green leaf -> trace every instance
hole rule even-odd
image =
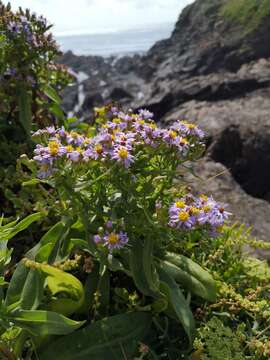
[[[144,295],[151,296],[155,298],[159,297],[159,283],[156,271],[153,260],[153,253],[152,255],[153,247],[153,240],[147,238],[144,245],[139,241],[133,241],[132,248],[130,256],[130,267],[133,279],[135,283],[138,288]]]
[[[64,113],[61,107],[58,102],[57,104],[56,102],[51,104],[49,110],[54,114],[57,119],[63,121],[65,117],[64,114]],[[61,99],[60,100],[61,102]]]
[[[31,97],[26,90],[22,87],[18,89],[18,99],[19,115],[19,119],[27,135],[30,136],[31,129],[32,123],[32,116],[31,101]]]
[[[89,273],[85,282],[84,289],[85,294],[85,298],[84,302],[82,306],[78,311],[80,313],[84,313],[88,315],[94,301],[94,295],[97,289],[99,280],[99,267],[96,262],[93,269],[92,269],[91,273]]]
[[[57,104],[60,104],[61,103],[61,99],[54,88],[49,85],[46,85],[43,90],[47,97],[49,98]]]
[[[0,286],[3,286],[8,285],[8,282],[6,282],[3,276],[0,276]]]
[[[104,274],[102,276],[99,281],[98,288],[99,294],[100,296],[99,301],[100,305],[99,310],[100,314],[104,315],[104,316],[108,314],[109,309],[110,295],[110,277],[109,272],[107,269]]]
[[[191,345],[193,343],[195,331],[195,324],[194,320],[193,315],[189,306],[179,287],[172,277],[167,274],[163,269],[159,269],[159,271],[161,282],[161,289],[162,293],[166,295],[172,311],[175,315],[174,317],[179,320],[183,327],[188,337]]]
[[[216,301],[216,285],[215,281],[209,272],[205,270],[199,265],[190,259],[182,255],[178,255],[173,253],[166,253],[165,258],[168,261],[164,261],[163,265],[165,270],[178,282],[186,288],[191,292],[209,301]]]
[[[24,266],[24,265],[21,261],[17,266],[17,267],[11,279],[7,292],[5,302],[5,306],[9,306],[16,303],[20,300],[21,294],[23,290],[28,274],[30,270]]]
[[[24,187],[31,186],[29,187],[34,186],[38,184],[41,183],[41,180],[37,179],[32,179],[27,181],[26,181],[22,183],[22,186]]]
[[[9,317],[10,321],[16,325],[30,332],[35,336],[58,335],[65,335],[70,333],[82,326],[84,323],[84,321],[75,321],[68,318],[60,314],[54,312],[41,310],[17,310],[10,314]]]
[[[27,258],[34,260],[38,256],[42,258],[42,259],[50,264],[54,263],[57,258],[59,253],[60,253],[61,247],[66,238],[69,233],[70,229],[70,223],[69,219],[66,223],[62,221],[58,222],[52,227],[49,230],[46,234],[44,234],[39,243],[34,246],[26,255]],[[49,244],[52,245],[45,248],[52,251],[46,253],[44,250],[40,252],[40,249],[44,246]]]
[[[39,354],[40,360],[52,360],[50,359],[65,360],[73,359],[80,360],[109,360],[132,359],[136,354],[138,347],[138,342],[143,340],[144,336],[148,333],[151,325],[151,315],[147,313],[139,312],[130,313],[113,316],[99,321],[72,334],[61,338],[53,343]]]
[[[33,310],[37,309],[41,301],[43,296],[43,292],[44,280],[41,275],[39,271],[36,271],[32,269],[28,272],[28,274],[23,287],[20,299],[20,308],[26,310]]]
[[[40,213],[37,213],[30,215],[18,223],[16,225],[16,222],[12,222],[12,226],[6,226],[0,227],[0,241],[3,240],[9,240],[15,236],[18,233],[26,229],[34,222],[38,221],[42,218],[42,214]]]
[[[42,273],[46,279],[46,284],[53,298],[48,305],[49,310],[55,311],[67,316],[77,311],[82,305],[84,301],[84,289],[81,282],[74,276],[68,273],[47,264],[42,264],[32,261],[28,259],[24,259],[23,263],[26,267]],[[58,294],[59,298],[56,298]]]

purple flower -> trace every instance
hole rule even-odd
[[[128,148],[124,146],[115,146],[113,150],[112,157],[112,159],[114,159],[118,162],[123,163],[127,169],[134,160],[134,158],[130,153]]]
[[[199,139],[203,139],[205,136],[204,132],[194,124],[183,121],[177,121],[172,125],[171,129],[177,131],[181,132],[184,136],[188,136],[186,135],[198,137]]]
[[[169,211],[169,226],[174,228],[193,229],[200,227],[204,227],[210,231],[210,235],[216,233],[219,228],[221,227],[231,214],[225,210],[225,207],[217,203],[213,198],[202,195],[196,198],[191,194],[187,194],[186,196],[178,200],[170,206]]]
[[[118,233],[114,232],[108,233],[104,236],[104,241],[105,247],[106,245],[111,253],[114,249],[120,249],[124,247],[128,242],[129,240],[127,234],[121,231]]]
[[[80,160],[81,156],[81,152],[77,150],[72,150],[74,151],[67,152],[67,158],[71,160],[73,162],[78,162]]]
[[[92,143],[88,149],[84,151],[83,155],[83,159],[86,161],[88,161],[90,159],[97,160],[104,157],[107,154],[103,145],[99,143]]]
[[[50,165],[52,164],[47,163],[43,163],[40,168],[38,172],[37,177],[41,179],[44,179],[50,176],[56,171],[58,170],[54,168]]]
[[[113,227],[113,223],[112,220],[108,220],[105,225],[108,229],[111,229]]]
[[[179,209],[179,210],[172,214],[170,216],[169,226],[173,227],[173,228],[191,229],[193,229],[196,223],[196,219],[195,216],[190,215],[190,214],[187,210]]]
[[[6,70],[4,74],[4,75],[14,77],[17,75],[17,69],[15,68],[11,68],[7,70]]]
[[[163,133],[163,140],[170,145],[174,145],[178,144],[180,139],[177,132],[173,130],[169,129],[170,130],[165,130]]]
[[[153,118],[154,114],[151,112],[145,109],[140,109],[138,112],[139,116],[143,119],[145,120],[149,120]]]
[[[17,34],[20,33],[20,24],[19,26],[16,22],[12,21],[7,25],[7,28],[9,31]]]
[[[101,236],[97,234],[93,236],[93,239],[96,244],[99,244],[103,242],[103,240]]]

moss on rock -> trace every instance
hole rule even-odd
[[[270,16],[270,0],[228,0],[221,8],[220,12],[221,16],[225,17],[244,26],[247,33],[251,32],[255,30],[260,26],[262,22],[265,17]]]

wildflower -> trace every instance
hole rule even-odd
[[[124,146],[116,146],[113,151],[112,159],[114,159],[121,163],[123,163],[127,169],[134,160],[134,158],[130,153],[128,148]]]
[[[199,139],[203,139],[205,136],[204,132],[197,126],[194,124],[189,123],[184,121],[177,121],[172,125],[171,129],[177,130],[178,131],[186,136],[188,135],[198,137]]]
[[[178,143],[179,139],[177,132],[173,130],[165,130],[163,134],[163,140],[167,143],[171,145],[176,144]]]
[[[18,34],[20,33],[20,25],[13,21],[12,21],[7,25],[7,29],[11,32]]]
[[[58,155],[60,147],[60,144],[56,141],[51,141],[51,143],[50,141],[48,145],[49,151],[51,156],[55,156],[54,157]]]
[[[152,119],[154,115],[153,113],[145,109],[140,109],[138,112],[138,114],[142,119],[147,120]]]
[[[103,241],[101,236],[97,234],[93,236],[93,239],[96,244],[102,243]]]
[[[208,197],[204,195],[201,195],[197,198],[190,194],[187,194],[185,197],[178,200],[170,206],[169,211],[169,227],[188,229],[194,229],[204,225],[210,232],[210,235],[214,236],[220,229],[224,223],[229,217],[231,214],[225,210],[225,207],[217,203],[212,197]]]
[[[87,161],[90,159],[92,159],[97,160],[105,155],[105,149],[103,145],[99,143],[93,143],[88,149],[84,151],[83,156],[84,160]]]
[[[108,220],[105,225],[108,229],[111,229],[113,226],[113,222],[110,220]]]
[[[181,210],[176,213],[177,214],[172,215],[170,221],[170,225],[173,227],[186,229],[190,229],[193,228],[196,222],[196,221],[195,217],[190,215],[188,211],[182,210]]]
[[[81,152],[79,148],[76,150],[74,150],[67,153],[67,157],[73,162],[78,162],[80,160],[81,156]]]
[[[107,246],[111,253],[114,249],[120,249],[125,246],[128,242],[129,240],[127,234],[121,231],[118,233],[114,232],[108,233],[104,236],[104,242],[105,246]]]
[[[56,170],[52,168],[50,164],[46,163],[42,164],[39,171],[37,175],[39,179],[44,179],[50,176],[50,175]]]

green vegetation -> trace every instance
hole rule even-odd
[[[257,29],[260,25],[265,17],[270,16],[270,0],[228,0],[222,7],[220,13],[223,16],[227,18],[244,26],[244,27],[248,33],[253,31]]]
[[[121,108],[111,105],[96,110],[95,122],[91,125],[64,118],[59,92],[70,80],[66,70],[53,64],[57,49],[44,19],[20,10],[16,14],[0,3],[0,26],[3,39],[0,55],[0,108],[1,148],[4,155],[0,163],[2,217],[0,221],[0,360],[94,359],[163,360],[268,360],[270,356],[270,269],[267,262],[253,258],[243,251],[247,247],[269,249],[270,245],[252,238],[243,226],[226,224],[231,214],[210,196],[190,193],[189,184],[183,181],[183,172],[193,172],[189,164],[200,158],[204,150],[204,132],[195,125],[179,121],[167,129],[159,128],[148,110],[125,113]]]

